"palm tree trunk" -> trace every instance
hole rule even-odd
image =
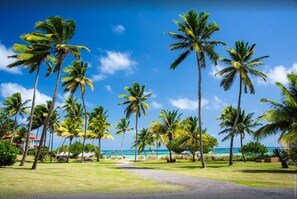
[[[241,148],[242,150],[243,142],[243,137],[241,133],[240,136],[240,140]],[[245,162],[246,162],[244,153],[242,151],[242,157],[244,161]]]
[[[84,150],[86,137],[87,125],[87,113],[84,99],[84,95],[82,92],[82,101],[85,113],[85,126],[84,130],[83,145],[82,152],[81,163],[83,162],[84,158]]]
[[[14,142],[13,141],[14,136],[16,128],[16,126],[17,120],[16,122],[17,116],[17,112],[15,116],[14,123],[12,133],[10,143]]]
[[[194,142],[192,144],[193,148],[192,155],[192,162],[195,162],[195,149],[194,151],[195,147]]]
[[[36,93],[38,82],[39,77],[40,65],[39,65],[37,69],[35,81],[33,93],[33,96],[31,108],[29,122],[28,128],[28,132],[26,137],[25,148],[22,159],[20,165],[20,166],[24,166],[24,165],[27,155],[29,147],[30,134],[31,134],[33,119],[34,112],[35,106]]]
[[[72,142],[72,138],[70,138],[70,140],[68,149],[67,162],[66,160],[67,164],[69,162],[70,152],[70,147]]]
[[[52,137],[51,144],[51,148],[50,152],[51,150],[50,157],[50,163],[52,163],[53,149],[53,144],[54,132],[52,132]]]
[[[97,162],[101,161],[100,160],[101,148],[101,138],[98,138],[98,149]]]
[[[50,109],[46,118],[42,132],[40,143],[38,147],[38,151],[35,157],[34,164],[33,162],[32,169],[36,169],[37,167],[38,162],[41,152],[42,145],[46,134],[47,128],[47,127],[49,123],[50,116],[51,116],[54,109],[55,104],[58,91],[60,79],[62,63],[64,61],[64,57],[61,53],[59,56],[59,60],[57,74],[55,89],[54,94],[52,98],[52,103]]]
[[[201,84],[202,80],[201,69],[199,58],[198,52],[196,52],[196,57],[198,65],[198,120],[199,124],[200,140],[200,156],[202,167],[203,168],[205,168],[206,167],[203,154],[203,147],[202,130],[202,121],[201,104]]]
[[[135,126],[136,134],[135,143],[138,143],[138,116],[136,112],[136,121]],[[137,144],[135,144],[135,158],[134,162],[138,161],[137,160]]]
[[[169,141],[169,153],[170,157],[169,155],[169,161],[170,163],[173,162],[172,159],[171,144],[171,140],[172,141],[171,135],[170,134]]]
[[[123,134],[121,146],[121,152],[124,159],[125,157],[123,153],[123,145],[125,133],[124,131]]]
[[[158,144],[159,144],[157,140],[156,141],[156,156],[158,160]]]
[[[230,150],[229,161],[229,165],[233,165],[233,140],[235,132],[235,129],[237,125],[239,117],[241,110],[241,103],[242,87],[242,77],[240,74],[240,79],[239,92],[238,101],[237,114],[232,128],[231,135]],[[232,149],[231,147],[232,145]]]

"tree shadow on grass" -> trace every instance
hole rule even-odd
[[[247,173],[277,173],[292,174],[297,174],[296,170],[287,170],[283,169],[285,170],[276,169],[278,170],[274,169],[269,170],[265,169],[247,169],[243,170],[240,170],[240,172]]]

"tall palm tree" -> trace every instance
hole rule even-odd
[[[128,96],[127,94],[123,94],[119,95],[119,98],[123,98],[126,100],[118,104],[121,105],[127,105],[127,106],[124,112],[125,112],[127,120],[132,115],[130,114],[134,113],[136,117],[135,128],[136,134],[135,138],[135,142],[137,143],[138,135],[138,120],[142,113],[145,115],[147,115],[146,109],[150,107],[145,101],[149,99],[149,98],[152,94],[151,93],[147,94],[145,94],[145,85],[140,86],[137,82],[133,82],[133,87],[127,87],[123,88],[128,92]],[[134,162],[138,161],[137,160],[137,145],[135,145],[135,158]]]
[[[168,147],[170,157],[169,162],[173,162],[171,148],[171,142],[172,140],[176,135],[178,133],[181,131],[181,127],[180,122],[179,120],[182,114],[178,114],[178,110],[170,111],[166,110],[162,110],[160,113],[159,117],[162,121],[163,122],[153,121],[151,122],[152,126],[148,129],[153,132],[159,132],[162,136],[163,134],[163,140],[166,140],[164,139],[165,137],[168,141],[166,147]],[[163,143],[166,143],[166,141],[163,141]]]
[[[254,47],[255,49],[256,43],[249,46],[248,41],[246,44],[242,41],[235,41],[235,49],[227,49],[227,53],[228,53],[231,59],[223,58],[219,58],[223,63],[227,65],[227,67],[219,71],[217,74],[223,76],[220,84],[225,90],[229,90],[233,84],[237,74],[239,75],[239,93],[238,98],[237,113],[233,127],[231,131],[234,131],[238,121],[241,110],[241,103],[242,87],[244,87],[244,92],[254,94],[255,92],[254,86],[248,74],[258,77],[263,78],[261,79],[266,80],[266,75],[255,68],[265,64],[261,61],[269,56],[264,56],[253,58],[254,52],[255,52]],[[229,165],[233,165],[233,150],[230,142],[230,150]],[[231,140],[233,140],[234,132],[231,135]]]
[[[51,47],[50,42],[45,36],[37,32],[24,35],[20,38],[29,45],[17,44],[13,44],[13,50],[18,54],[14,55],[8,57],[12,58],[16,58],[18,60],[10,64],[6,67],[10,68],[22,66],[26,68],[29,67],[29,73],[32,73],[36,71],[35,81],[34,86],[32,99],[32,103],[30,113],[28,127],[28,133],[26,137],[25,148],[21,162],[19,166],[24,166],[28,151],[29,147],[29,143],[32,126],[34,110],[35,106],[36,92],[38,83],[40,68],[42,62],[46,62],[49,66],[50,64],[49,60],[54,61],[50,56],[50,51]],[[37,36],[43,39],[33,40],[31,39],[29,40],[25,39],[31,36],[32,37]]]
[[[23,117],[24,119],[24,114],[28,114],[28,113],[27,109],[30,108],[25,105],[31,101],[29,100],[25,100],[27,101],[22,102],[22,97],[20,93],[15,93],[10,96],[7,97],[3,102],[4,108],[4,112],[5,112],[11,117],[15,116],[14,117],[14,123],[12,131],[12,134],[10,139],[10,143],[12,143],[14,136],[17,123],[17,116],[20,115],[22,119]]]
[[[297,142],[297,125],[296,127],[297,118],[296,114],[297,110],[297,75],[293,73],[287,75],[289,83],[288,83],[287,87],[277,81],[276,85],[280,88],[282,95],[281,102],[277,102],[266,98],[261,99],[261,103],[262,102],[270,104],[271,109],[266,111],[263,115],[259,117],[260,120],[264,120],[268,122],[268,123],[257,130],[254,135],[256,139],[261,139],[274,134],[279,134],[279,141],[285,140],[290,143]]]
[[[121,118],[120,122],[117,122],[116,129],[118,130],[115,134],[118,136],[122,134],[123,134],[121,145],[121,152],[123,157],[125,158],[123,151],[123,146],[125,134],[128,131],[132,131],[133,129],[134,128],[129,128],[130,122],[130,121],[125,118]]]
[[[145,151],[146,146],[150,151],[152,154],[152,150],[151,147],[154,143],[154,139],[152,135],[154,135],[146,128],[142,128],[144,129],[140,130],[139,137],[137,141],[133,145],[134,148],[136,144],[138,149],[138,154],[139,154],[143,151],[147,160],[147,155]]]
[[[67,97],[68,98],[64,100],[64,104],[65,103],[63,107],[62,108],[64,113],[65,111],[68,115],[73,109],[73,108],[77,102],[77,99],[79,99],[73,96],[74,95],[70,95]]]
[[[183,53],[171,64],[170,69],[176,69],[180,63],[184,61],[193,51],[196,57],[198,72],[198,110],[199,128],[199,132],[202,133],[202,125],[201,102],[201,84],[202,80],[201,69],[206,68],[206,57],[208,57],[213,63],[217,64],[218,54],[214,50],[215,46],[221,44],[225,45],[225,43],[220,41],[211,40],[211,38],[215,32],[220,30],[219,26],[214,22],[208,22],[209,14],[204,12],[197,14],[196,10],[191,10],[187,13],[179,16],[183,21],[175,21],[176,25],[177,23],[179,33],[169,32],[165,32],[168,34],[174,39],[179,41],[170,45],[170,50],[183,50]],[[202,135],[200,135],[200,148],[202,168],[205,168],[205,164],[203,154],[203,146]]]
[[[75,32],[75,28],[76,26],[74,21],[70,19],[65,20],[58,16],[50,17],[45,20],[46,21],[37,22],[35,28],[42,31],[46,34],[52,45],[52,53],[57,60],[55,66],[52,70],[53,72],[57,72],[56,83],[54,93],[52,99],[52,105],[50,109],[49,113],[46,119],[44,127],[42,131],[41,137],[41,141],[33,164],[31,169],[36,169],[37,167],[39,157],[41,153],[42,144],[41,144],[44,140],[46,133],[48,124],[50,119],[50,115],[51,115],[54,109],[60,81],[60,74],[62,66],[64,59],[67,55],[73,55],[76,59],[80,59],[80,49],[84,49],[89,51],[88,47],[72,45],[68,44]]]
[[[59,121],[60,115],[58,113],[57,109],[55,109],[52,114],[50,120],[49,125],[50,137],[49,141],[50,145],[49,143],[50,155],[50,163],[52,162],[53,148],[53,144],[54,132],[60,127],[60,123]]]
[[[82,153],[81,162],[83,162],[84,153],[84,149],[87,131],[87,112],[84,99],[85,89],[86,85],[90,87],[92,91],[94,88],[91,79],[86,77],[86,73],[88,65],[89,64],[82,62],[84,61],[76,61],[72,63],[72,65],[64,69],[64,72],[66,72],[66,74],[64,74],[64,78],[62,80],[63,84],[61,85],[66,87],[63,92],[67,92],[70,91],[70,94],[73,95],[79,86],[80,87],[82,100],[82,101],[84,109],[85,121],[84,133],[83,142],[83,146]]]
[[[254,132],[252,129],[260,125],[262,125],[256,121],[255,122],[252,118],[254,114],[255,113],[250,113],[246,115],[244,110],[242,110],[237,121],[237,123],[235,127],[235,131],[233,131],[233,127],[236,120],[237,114],[237,109],[230,105],[224,109],[222,114],[219,117],[220,121],[221,119],[222,121],[220,125],[221,128],[225,128],[218,134],[227,134],[223,139],[222,141],[226,141],[226,140],[230,139],[230,147],[234,148],[233,147],[233,142],[236,135],[240,135],[240,139],[241,149],[243,145],[243,140],[245,136],[246,132],[248,134],[254,134]],[[242,155],[243,159],[245,162],[245,158],[243,152]]]
[[[98,106],[100,107],[96,107],[90,114],[90,117],[89,128],[91,131],[93,136],[98,139],[98,148],[97,161],[100,161],[101,147],[101,139],[113,139],[113,137],[110,133],[110,129],[111,125],[108,123],[107,118],[108,116],[106,115],[108,110],[106,111],[105,112],[102,106]]]

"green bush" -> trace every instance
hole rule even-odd
[[[7,141],[1,141],[0,144],[0,167],[9,166],[13,165],[17,160],[18,149]]]
[[[239,152],[240,152],[246,155],[255,155],[264,156],[264,154],[268,152],[267,147],[262,144],[259,142],[251,142],[253,141],[250,142],[245,145],[244,144],[240,150],[239,148]]]
[[[72,153],[74,158],[76,158],[81,152],[82,154],[83,144],[80,142],[76,142],[70,145],[70,153]]]

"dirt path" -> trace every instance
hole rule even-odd
[[[140,176],[144,178],[153,180],[160,183],[180,185],[185,188],[182,192],[166,193],[140,194],[88,194],[56,195],[27,197],[27,199],[41,198],[42,199],[82,199],[128,199],[132,198],[143,199],[157,199],[161,198],[168,199],[292,199],[296,198],[295,191],[292,189],[280,189],[262,188],[248,187],[229,182],[192,177],[169,173],[164,171],[150,169],[146,169],[130,165],[129,161],[124,161],[117,164],[121,168],[128,170],[133,174]],[[22,197],[15,197],[19,199]]]

